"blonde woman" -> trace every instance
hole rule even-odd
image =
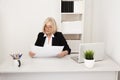
[[[71,50],[69,47],[69,46],[66,41],[62,33],[57,31],[57,27],[55,19],[51,17],[49,17],[45,20],[43,28],[43,32],[40,32],[38,35],[38,37],[35,43],[36,46],[48,46],[46,45],[53,46],[64,46],[63,51],[56,56],[59,57],[63,57],[69,54],[70,54]],[[35,55],[36,54],[30,51],[29,54],[31,57],[34,57]]]

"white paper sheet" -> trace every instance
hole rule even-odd
[[[58,55],[61,51],[62,52],[64,46],[44,46],[46,47],[33,46],[31,49],[31,51],[35,53],[36,55],[33,57],[53,57],[57,56],[57,53]]]

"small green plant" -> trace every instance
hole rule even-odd
[[[94,58],[94,51],[92,50],[86,50],[84,53],[84,55],[85,59],[89,60],[93,60]]]

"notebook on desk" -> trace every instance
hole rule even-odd
[[[95,61],[99,61],[103,60],[105,55],[104,52],[104,43],[81,43],[80,46],[78,55],[76,56],[71,57],[72,59],[80,63],[83,62],[84,62],[84,51],[89,50],[93,50],[94,51],[94,55]]]

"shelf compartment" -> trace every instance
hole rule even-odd
[[[82,14],[64,14],[60,15],[62,16],[61,20],[62,22],[67,21],[81,21],[82,19]]]
[[[81,34],[64,34],[65,39],[68,40],[80,40],[81,38]]]

